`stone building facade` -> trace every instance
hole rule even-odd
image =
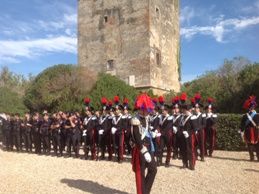
[[[157,94],[163,93],[172,90],[177,92],[180,90],[179,73],[178,68],[180,68],[178,63],[179,59],[179,0],[78,0],[78,41],[79,65],[88,67],[97,72],[106,72],[115,75],[130,85],[143,90],[147,89],[151,89]]]

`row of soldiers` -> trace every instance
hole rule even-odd
[[[82,144],[83,146],[85,160],[91,157],[92,160],[105,159],[105,154],[108,153],[108,160],[112,160],[113,154],[118,162],[123,162],[125,154],[131,154],[131,118],[130,110],[128,98],[124,98],[121,104],[119,97],[115,95],[113,102],[109,101],[104,97],[101,99],[102,111],[94,111],[89,98],[84,98],[85,110],[83,114],[77,112],[71,113],[58,112],[50,115],[45,110],[42,116],[37,113],[31,115],[27,113],[23,119],[16,113],[13,118],[8,115],[2,115],[2,120],[6,150],[13,150],[14,146],[17,151],[21,151],[24,147],[27,152],[31,152],[35,147],[35,153],[39,153],[49,154],[52,147],[56,156],[62,156],[65,149],[68,157],[73,150],[75,157],[79,157],[79,151]],[[174,159],[179,158],[183,160],[184,167],[190,166],[194,170],[194,165],[188,164],[188,160],[187,155],[192,157],[193,163],[199,155],[203,162],[206,155],[212,156],[216,139],[216,134],[215,123],[217,115],[213,113],[213,99],[209,98],[205,113],[201,112],[202,105],[199,93],[191,101],[192,103],[187,104],[187,97],[185,93],[178,97],[172,98],[172,104],[166,104],[162,96],[152,99],[155,108],[149,115],[150,130],[153,134],[152,139],[154,143],[154,153],[158,166],[162,165],[163,152],[166,150],[166,157],[165,166],[169,168],[172,152]]]

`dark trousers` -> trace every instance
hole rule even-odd
[[[188,138],[185,138],[183,134],[179,134],[180,151],[182,158],[183,165],[184,167],[188,167],[193,170],[194,170],[195,166],[196,158],[195,143],[196,139],[195,134],[190,134]]]
[[[132,147],[131,149],[130,141],[131,133],[130,129],[129,129],[125,131],[125,147],[127,150],[127,154],[131,155],[129,154],[131,154]]]
[[[32,151],[32,143],[31,132],[26,132],[24,136],[25,144],[26,151]]]
[[[34,139],[35,153],[39,153],[37,154],[41,153],[41,137],[39,133],[38,132],[34,132],[36,133],[33,133],[33,138],[34,136],[33,140]]]
[[[107,149],[108,152],[108,156],[109,154],[108,159],[111,160],[112,158],[112,151],[111,142],[112,144],[111,136],[109,132],[104,133],[103,135],[99,135],[98,138],[98,149],[101,149],[101,158],[104,159],[105,157],[105,153]],[[99,152],[98,150],[97,152]]]
[[[158,155],[159,159],[159,163],[163,163],[162,162],[163,151],[165,146],[167,147],[166,164],[169,164],[170,163],[172,148],[172,141],[173,135],[171,130],[169,131],[168,131],[160,136],[159,149],[159,157]]]
[[[251,162],[253,159],[254,161],[254,152],[256,152],[257,159],[259,162],[259,143],[255,144],[247,143],[248,149],[249,154]]]
[[[50,151],[50,139],[48,134],[41,134],[40,139],[41,137],[41,142],[43,149],[43,153],[47,153],[45,152],[49,153]]]
[[[181,157],[179,155],[179,151],[180,147],[179,142],[178,131],[175,135],[174,133],[172,139],[173,155],[174,160],[175,159]]]
[[[124,132],[123,130],[121,131],[116,131],[116,133],[114,135],[114,141],[116,141],[112,144],[114,144],[114,149],[116,156],[117,154],[117,160],[120,161],[118,162],[123,161],[124,157],[123,158],[124,150]]]
[[[216,129],[214,128],[206,128],[205,131],[205,155],[209,154],[209,156],[212,156],[212,154],[214,150],[216,142]]]
[[[85,136],[83,136],[84,148],[85,157],[87,160],[88,156],[90,150],[91,152],[91,159],[94,160],[96,159],[96,144],[95,131],[93,130],[89,130],[91,131],[87,131],[87,135]]]
[[[201,130],[198,130],[196,134],[197,142],[197,147],[200,151],[200,156],[201,160],[204,160],[205,152],[205,136],[204,129],[199,129]],[[197,153],[197,149],[196,152],[196,157],[198,157]]]
[[[66,140],[67,152],[70,157],[71,155],[71,150],[73,143],[73,134],[71,133],[67,133]]]
[[[73,134],[72,140],[73,148],[74,151],[77,158],[79,156],[79,152],[80,146],[81,137],[80,133],[77,133]]]
[[[6,150],[9,151],[11,149],[12,145],[11,133],[6,131],[4,135]]]
[[[132,159],[133,169],[135,173],[136,183],[137,190],[137,194],[149,194],[151,190],[157,171],[157,168],[153,153],[150,153],[152,159],[150,163],[146,162],[145,158],[144,158],[143,154],[141,154],[138,148],[134,147],[132,151]],[[145,171],[147,168],[147,173],[145,173]]]
[[[53,133],[52,138],[54,152],[57,156],[58,150],[60,154],[61,156],[63,152],[63,149],[61,143],[61,133],[60,135],[57,131],[56,133]]]
[[[15,146],[17,151],[20,151],[21,146],[20,133],[13,133],[12,136],[12,148],[14,144]]]

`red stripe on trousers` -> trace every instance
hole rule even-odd
[[[140,150],[136,147],[134,147],[132,151],[132,168],[135,173],[136,183],[137,194],[142,194],[142,178],[141,174],[140,157]]]

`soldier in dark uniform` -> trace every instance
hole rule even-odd
[[[117,160],[120,164],[123,161],[124,157],[123,158],[124,146],[124,138],[123,121],[122,116],[123,116],[121,112],[123,110],[123,106],[119,104],[119,98],[120,97],[116,96],[114,98],[114,103],[115,103],[114,107],[115,111],[115,117],[113,117],[112,126],[111,131],[113,139],[113,145],[115,156],[117,156]]]
[[[39,129],[40,133],[40,137],[43,150],[43,153],[46,154],[46,153],[49,154],[50,152],[50,147],[51,149],[50,142],[50,131],[51,121],[50,121],[48,113],[46,113],[43,115],[43,119],[42,121]]]
[[[159,133],[160,129],[159,125],[160,121],[161,114],[160,116],[159,111],[158,101],[157,98],[153,98],[152,101],[154,105],[154,109],[150,114],[150,119],[151,131],[157,134],[156,137],[153,138],[153,141],[155,149],[154,155],[157,162],[158,162],[159,150],[159,145],[161,133]]]
[[[93,115],[93,111],[94,111],[93,107],[90,106],[90,100],[89,98],[85,98],[84,102],[86,107],[85,108],[86,117],[84,118],[83,127],[83,133],[82,133],[84,145],[84,149],[85,159],[89,159],[88,158],[89,151],[91,151],[91,158],[92,160],[96,160],[96,137],[98,129],[98,121],[95,115]]]
[[[35,149],[35,153],[40,154],[41,152],[41,145],[40,128],[41,122],[42,122],[40,118],[39,113],[35,113],[33,116],[32,123],[32,137],[34,144]]]
[[[99,119],[99,129],[98,133],[99,137],[98,138],[98,149],[101,149],[101,159],[103,160],[105,159],[105,155],[106,149],[108,150],[109,158],[112,158],[112,152],[110,136],[110,131],[111,129],[109,121],[109,116],[110,116],[108,111],[109,111],[108,101],[104,96],[101,100],[102,108],[102,114]],[[98,155],[98,152],[97,153]]]
[[[11,148],[12,143],[12,139],[10,138],[12,138],[11,134],[12,132],[12,128],[10,115],[6,114],[2,114],[1,117],[2,124],[2,128],[5,132],[4,134],[5,142],[5,146],[7,151],[9,151],[13,148]]]
[[[1,113],[3,114],[0,114],[0,130],[2,133],[2,139],[3,137],[2,141],[2,145],[5,146],[6,146],[6,138],[4,124],[4,120],[8,119],[6,118],[6,114],[5,113]]]
[[[25,116],[23,124],[24,132],[24,136],[25,144],[26,152],[30,151],[31,153],[32,151],[32,133],[31,135],[32,131],[32,121],[31,117],[29,113],[26,113]]]
[[[255,109],[257,105],[255,96],[250,96],[249,99],[246,100],[243,106],[244,110],[245,109],[249,111],[247,113],[243,115],[241,122],[241,127],[240,125],[241,131],[241,135],[242,137],[245,141],[247,145],[250,158],[251,161],[254,161],[254,150],[255,150],[257,158],[257,161],[259,161],[259,115],[256,111]]]
[[[131,132],[133,145],[132,154],[132,168],[135,173],[137,194],[150,194],[151,190],[157,172],[157,168],[156,163],[154,157],[154,145],[152,141],[152,136],[150,128],[149,117],[149,113],[154,110],[154,105],[150,97],[146,94],[142,94],[138,96],[135,104],[135,109],[139,110],[138,114],[132,118],[131,123],[132,127],[131,128]],[[147,168],[147,173],[144,172]]]
[[[205,128],[205,156],[208,155],[211,157],[215,147],[216,139],[216,127],[215,127],[217,119],[217,114],[213,113],[214,108],[215,109],[213,104],[213,100],[212,98],[208,98],[207,103],[208,101],[208,105],[205,108],[206,112],[205,117],[206,115]]]
[[[195,150],[195,140],[196,142],[195,132],[192,125],[192,120],[191,122],[192,116],[193,116],[191,112],[192,110],[192,106],[186,103],[187,97],[188,96],[184,93],[183,93],[180,98],[181,103],[180,105],[182,113],[179,123],[178,138],[179,136],[180,147],[181,157],[182,155],[183,168],[187,168],[188,167],[192,170],[196,169],[195,168],[196,159]]]
[[[57,157],[58,155],[58,150],[61,157],[63,155],[63,151],[61,143],[61,128],[62,122],[61,117],[59,113],[53,115],[53,121],[51,125],[52,138],[54,153]]]
[[[108,123],[108,127],[107,136],[109,136],[108,147],[109,150],[109,146],[111,151],[109,154],[108,160],[111,161],[112,159],[112,155],[114,152],[113,137],[111,130],[113,124],[111,123],[113,123],[113,119],[115,116],[114,111],[115,111],[114,109],[112,100],[111,99],[108,103],[109,111]]]
[[[181,115],[180,110],[180,99],[177,95],[173,100],[172,108],[173,120],[173,152],[173,159],[181,158],[179,151],[180,147],[179,142],[179,137],[180,133],[178,132]]]
[[[124,152],[129,155],[131,154],[130,135],[131,137],[130,133],[131,135],[130,128],[130,122],[132,117],[129,113],[130,108],[129,105],[129,100],[126,98],[124,98],[123,101],[123,114],[122,118],[123,122],[123,127],[122,127],[124,131],[125,149],[124,149],[125,151]],[[127,153],[126,151],[127,148]]]
[[[81,140],[81,130],[80,126],[81,122],[79,116],[78,118],[76,114],[74,114],[70,120],[72,128],[73,128],[73,135],[72,139],[73,149],[75,153],[75,157],[77,158],[79,157],[79,153]]]
[[[65,112],[61,112],[60,110],[59,114],[61,117],[61,144],[62,152],[65,151],[66,144],[67,140],[67,130],[65,126],[66,126],[66,123],[68,118],[66,113]]]
[[[21,133],[20,135],[21,131],[21,122],[18,112],[16,115],[15,113],[14,120],[12,122],[12,144],[15,145],[17,151],[19,152],[21,149]]]
[[[200,153],[201,162],[202,161],[204,161],[205,151],[205,130],[204,132],[206,115],[201,113],[201,112],[200,108],[204,106],[199,102],[201,101],[201,97],[200,94],[196,94],[194,98],[195,99],[194,106],[194,111],[195,119],[192,119],[192,121],[195,132],[197,143],[197,148],[199,149]],[[196,155],[198,158],[197,150],[196,148]]]
[[[73,130],[74,130],[73,126],[74,126],[72,121],[73,115],[72,113],[68,113],[67,118],[64,124],[64,128],[66,129],[66,141],[67,151],[68,157],[71,157],[71,150],[73,142]]]
[[[173,124],[173,116],[169,115],[169,108],[170,106],[164,103],[164,99],[161,97],[160,96],[159,102],[161,106],[160,107],[160,108],[162,112],[162,116],[160,117],[160,121],[159,126],[161,135],[160,137],[159,150],[158,165],[159,167],[162,163],[163,150],[166,145],[167,151],[165,166],[169,168],[170,162],[172,149],[172,145],[173,131],[172,132]]]

